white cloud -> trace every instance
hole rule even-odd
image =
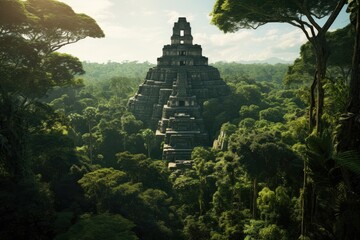
[[[282,34],[277,40],[275,46],[280,49],[284,49],[291,48],[297,45],[301,45],[305,43],[307,40],[304,34],[300,30],[296,29],[292,31],[287,33]]]
[[[113,4],[111,0],[87,0],[85,5],[83,1],[75,0],[61,0],[61,2],[63,2],[67,4],[72,7],[75,12],[79,13],[83,13],[92,17],[96,19],[97,20],[102,20],[107,19],[112,16],[111,12],[111,8]]]
[[[180,13],[176,11],[166,11],[166,16],[167,14],[168,19],[167,23],[170,24],[172,24],[177,21],[179,16],[180,16]]]
[[[194,35],[194,40],[203,46],[204,52],[209,59],[210,62],[223,61],[238,61],[242,60],[247,61],[265,60],[274,57],[286,60],[291,60],[297,57],[300,45],[307,41],[302,32],[296,29],[282,28],[278,28],[268,29],[264,28],[263,30],[242,30],[231,34],[215,33],[211,34],[205,33],[199,33]]]
[[[154,27],[155,28],[143,27],[142,28],[136,27],[126,27],[119,25],[104,25],[103,29],[105,33],[108,38],[120,40],[123,39],[131,40],[134,42],[153,42],[157,41],[158,38],[161,33],[161,32],[158,28]],[[120,41],[119,44],[121,43]]]
[[[168,24],[173,25],[175,21],[176,22],[177,22],[179,17],[186,17],[186,19],[188,22],[192,22],[195,18],[195,16],[191,14],[181,13],[177,12],[179,11],[169,10],[164,11],[164,12],[168,19],[167,22]]]
[[[278,35],[279,33],[279,29],[276,29],[274,28],[266,31],[266,35],[269,36]]]
[[[213,34],[209,36],[209,38],[211,42],[214,46],[221,46],[237,44],[241,43],[241,41],[248,40],[252,37],[253,34],[249,31],[248,30],[245,30],[234,33],[221,34],[223,33],[215,34]]]
[[[259,52],[252,53],[247,55],[246,59],[243,60],[249,61],[264,60],[269,58],[273,56],[272,53],[273,52],[269,49],[265,49]]]
[[[153,11],[145,9],[140,9],[142,10],[132,11],[128,14],[132,16],[143,17],[154,16],[158,13],[155,11]]]
[[[257,43],[264,43],[266,44],[270,42],[277,41],[277,39],[281,36],[281,32],[277,29],[274,28],[274,29],[267,30],[264,34],[257,34],[250,40]]]
[[[195,44],[204,45],[208,43],[209,38],[207,34],[205,33],[196,33],[192,34],[193,36],[193,43]]]

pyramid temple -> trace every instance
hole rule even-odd
[[[128,101],[128,110],[133,113],[136,118],[143,121],[146,127],[153,129],[156,133],[157,138],[164,142],[163,149],[163,159],[169,162],[179,163],[190,159],[192,150],[196,146],[204,146],[209,145],[209,138],[204,126],[202,115],[202,105],[207,99],[221,97],[229,94],[229,89],[225,82],[221,79],[219,72],[216,68],[208,65],[208,58],[203,56],[201,46],[193,43],[190,24],[184,17],[180,17],[174,24],[173,31],[171,38],[171,44],[163,47],[163,55],[157,59],[157,65],[148,70],[144,83],[141,84],[136,94]]]

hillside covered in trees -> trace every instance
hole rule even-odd
[[[234,62],[213,63],[232,92],[224,97],[205,101],[203,105],[203,118],[213,146],[196,147],[191,154],[192,167],[171,171],[161,157],[161,148],[153,143],[155,134],[127,111],[126,104],[153,65],[147,62],[98,63],[84,62],[73,56],[55,52],[63,46],[87,37],[104,38],[103,32],[92,18],[82,14],[76,14],[65,4],[50,0],[0,1],[0,239],[180,239],[207,240],[248,239],[284,239],[357,239],[360,234],[360,198],[359,177],[360,171],[359,126],[359,8],[354,0],[349,6],[354,24],[333,32],[323,32],[330,54],[326,59],[326,71],[320,75],[317,63],[319,59],[310,41],[301,47],[299,58],[292,64],[242,64]],[[222,1],[215,3],[213,18],[220,24],[234,19],[224,18],[237,6],[230,0],[227,8],[216,8]],[[324,10],[315,13],[326,15],[339,1],[317,1]],[[75,24],[70,27],[64,19],[64,14]],[[288,14],[293,13],[294,6],[290,4]]]

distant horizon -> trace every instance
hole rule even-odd
[[[295,61],[287,61],[279,58],[273,57],[271,58],[266,59],[262,60],[245,61],[239,60],[241,61],[218,61],[214,62],[210,61],[209,64],[224,63],[230,63],[249,64],[268,64],[272,65],[279,64],[291,64]],[[82,62],[90,63],[101,64],[115,63],[124,64],[130,62],[144,63],[148,63],[154,65],[156,65],[156,63],[148,61],[132,60],[127,60],[117,61],[109,60],[105,62],[97,62],[85,60],[79,60]]]
[[[208,57],[210,63],[222,62],[256,62],[274,58],[284,62],[292,62],[299,57],[300,46],[308,40],[300,29],[284,23],[273,23],[262,26],[255,30],[242,29],[234,33],[225,34],[216,27],[210,23],[211,19],[209,15],[215,2],[214,0],[193,1],[189,0],[178,1],[174,0],[136,0],[132,1],[114,0],[89,0],[85,2],[76,0],[59,0],[72,7],[75,12],[84,13],[95,19],[105,34],[105,38],[99,39],[86,38],[76,43],[61,48],[60,52],[71,54],[84,61],[103,63],[110,61],[116,62],[129,61],[137,61],[154,63],[162,54],[163,46],[169,44],[173,25],[179,17],[185,17],[192,27],[193,43],[201,45],[203,50],[203,56]],[[348,14],[343,10],[329,31],[333,31],[349,24]]]

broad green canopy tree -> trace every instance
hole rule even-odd
[[[74,75],[84,73],[79,59],[67,54],[60,54],[55,51],[68,44],[74,43],[87,37],[99,38],[104,37],[103,31],[92,18],[84,14],[75,13],[69,6],[61,2],[54,0],[0,0],[0,126],[0,140],[1,144],[0,167],[11,176],[19,176],[24,175],[25,163],[27,156],[26,144],[30,129],[34,129],[34,126],[29,126],[35,110],[42,105],[37,100],[45,95],[54,86],[74,85],[78,83]]]
[[[325,35],[343,7],[346,3],[346,0],[294,0],[284,1],[276,0],[272,1],[258,0],[217,0],[212,11],[212,23],[225,32],[234,32],[243,28],[251,28],[255,29],[268,23],[287,23],[302,30],[305,35],[312,45],[316,58],[316,72],[311,91],[310,120],[310,129],[316,128],[317,133],[321,133],[321,118],[323,110],[324,101],[323,79],[324,81],[326,70],[326,62],[329,55]],[[320,25],[319,19],[325,19],[324,24]]]
[[[135,227],[134,223],[121,216],[122,215],[114,214],[102,213],[104,214],[94,215],[92,216],[88,214],[83,215],[77,223],[72,226],[65,234],[58,235],[55,239],[58,240],[95,240],[99,239],[106,240],[135,240],[139,238],[135,234],[131,229]]]
[[[19,94],[25,98],[38,98],[43,96],[50,87],[61,85],[65,85],[70,83],[74,83],[74,74],[80,74],[84,72],[78,59],[70,55],[54,53],[55,51],[68,44],[74,43],[87,37],[99,38],[104,36],[104,34],[93,18],[83,14],[77,14],[70,7],[63,3],[53,0],[29,0],[25,1],[15,0],[0,0],[0,62],[1,78],[0,89],[2,94]]]
[[[15,27],[18,27],[19,25],[27,22],[27,15],[23,4],[21,1],[13,0],[1,0],[0,3],[1,8],[0,9],[0,33],[3,34],[7,32],[11,29]]]
[[[0,36],[2,37],[6,34],[16,35],[25,38],[33,43],[37,43],[36,49],[46,54],[57,50],[64,46],[78,41],[87,37],[91,37],[95,38],[104,37],[104,34],[101,29],[97,24],[94,19],[84,14],[75,13],[70,6],[55,0],[29,0],[25,1],[17,0],[0,0]]]

